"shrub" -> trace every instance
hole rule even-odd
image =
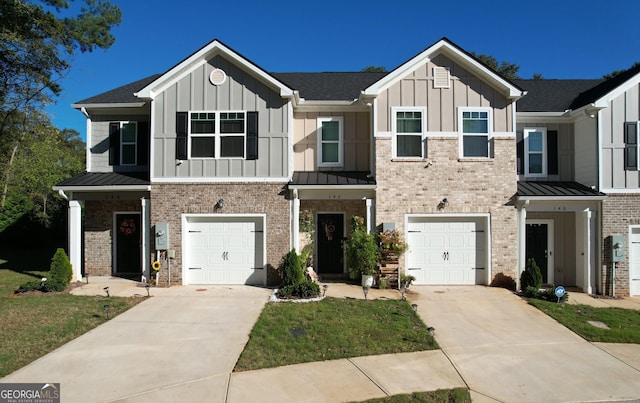
[[[542,276],[539,268],[534,259],[530,258],[532,259],[528,259],[527,264],[525,270],[521,275],[521,289],[525,290],[529,287],[533,287],[538,290],[542,284]]]
[[[68,284],[63,282],[58,279],[54,278],[49,278],[44,282],[42,283],[41,290],[45,292],[58,292],[63,291],[67,288]]]
[[[311,280],[306,279],[301,282],[297,284],[285,286],[278,290],[278,296],[281,298],[291,297],[308,298],[316,297],[320,295],[320,288],[318,284]]]
[[[58,248],[55,253],[52,259],[50,269],[48,280],[54,281],[63,284],[64,286],[62,290],[66,288],[69,284],[71,280],[73,275],[72,268],[71,264],[66,254],[62,248]],[[52,288],[59,287],[57,283],[54,287]]]
[[[375,236],[369,233],[366,228],[362,217],[354,216],[352,219],[352,229],[350,237],[345,244],[346,248],[346,259],[349,277],[356,280],[361,274],[372,275],[375,273],[377,265],[379,261],[379,248]]]
[[[24,293],[26,292],[40,290],[41,286],[42,286],[42,282],[37,280],[31,280],[19,286],[15,293]]]
[[[283,280],[283,287],[299,284],[305,280],[305,259],[296,253],[295,249],[293,249],[285,255],[284,255],[278,268]]]
[[[523,296],[527,298],[533,298],[553,302],[557,302],[558,300],[557,296],[555,294],[555,288],[541,289],[529,286],[523,290]],[[568,299],[568,293],[565,292],[563,296],[560,300],[562,302],[566,302]]]

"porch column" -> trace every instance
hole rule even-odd
[[[150,234],[151,230],[150,219],[150,200],[146,198],[141,198],[141,203],[142,213],[141,217],[142,223],[141,222],[142,232],[142,257],[141,261],[142,267],[142,274],[144,278],[148,281],[150,277],[150,259],[151,241]]]
[[[299,231],[299,221],[300,205],[300,201],[297,190],[293,190],[293,198],[291,204],[291,215],[292,219],[291,226],[291,247],[295,249],[298,253],[300,252]]]
[[[375,216],[374,209],[375,205],[375,201],[376,200],[367,198],[366,201],[366,227],[369,233],[373,233],[375,229]]]
[[[517,239],[517,264],[516,277],[515,281],[517,290],[521,288],[520,281],[520,277],[526,266],[526,224],[527,208],[530,202],[526,200],[517,211],[517,228],[518,232]]]
[[[82,254],[82,237],[81,214],[81,206],[79,201],[75,200],[69,200],[68,211],[68,229],[69,243],[68,248],[69,254],[69,258],[73,271],[73,276],[72,281],[82,281],[82,264],[81,260]]]
[[[589,209],[585,209],[582,213],[583,221],[583,248],[584,252],[583,257],[583,291],[589,294],[593,294],[593,284],[592,275],[594,270],[595,258],[594,242],[592,242],[593,231],[595,230],[595,213]]]

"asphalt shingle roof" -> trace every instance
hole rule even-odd
[[[323,72],[321,73],[272,73],[274,77],[291,88],[299,91],[300,97],[309,100],[352,100],[357,99],[362,91],[389,73],[371,72]]]
[[[517,101],[517,108],[518,112],[563,112],[569,109],[573,109],[574,100],[582,93],[603,82],[603,79],[568,79],[564,80],[554,79],[544,79],[540,80],[514,80],[517,85],[529,93],[525,96]]]
[[[135,103],[143,101],[135,96],[133,95],[162,75],[156,74],[137,81],[123,85],[119,87],[83,100],[77,102],[75,103],[80,105],[87,104],[98,104],[121,103]]]

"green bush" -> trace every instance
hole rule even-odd
[[[63,282],[58,279],[53,278],[49,278],[44,282],[43,282],[41,287],[41,291],[46,292],[59,292],[63,291],[67,288],[68,284]]]
[[[527,298],[533,298],[552,302],[556,302],[559,300],[555,294],[555,288],[542,289],[529,286],[523,290],[523,296]],[[568,293],[564,292],[566,293],[560,299],[561,302],[566,302],[568,299]]]
[[[306,279],[301,282],[297,284],[285,286],[278,290],[278,296],[281,298],[293,297],[304,298],[311,298],[316,297],[320,295],[320,288],[318,284],[311,280]]]
[[[521,275],[521,288],[523,291],[527,289],[527,287],[532,287],[536,289],[540,288],[542,284],[542,275],[540,270],[534,259],[527,259],[527,264],[525,270]]]
[[[278,268],[283,280],[283,287],[295,285],[300,283],[305,280],[305,261],[303,257],[297,254],[295,249],[293,249],[285,255],[283,257]]]
[[[67,287],[72,279],[73,273],[71,264],[63,248],[58,248],[55,253],[52,259],[50,269],[48,280],[54,281],[60,283],[64,285],[63,290]],[[52,288],[59,287],[56,283],[56,285]]]
[[[379,247],[376,240],[376,237],[368,232],[365,225],[362,217],[354,216],[352,219],[352,229],[350,237],[345,243],[347,268],[349,277],[353,280],[364,274],[369,275],[375,274],[379,258]]]
[[[19,286],[15,293],[24,293],[26,292],[40,290],[41,286],[42,286],[42,282],[38,280],[31,280]]]

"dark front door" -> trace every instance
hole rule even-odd
[[[317,233],[317,270],[318,274],[340,274],[344,273],[343,255],[343,249],[342,245],[344,234],[344,214],[318,214],[316,235]]]
[[[540,269],[542,276],[543,284],[548,282],[548,224],[526,224],[526,261],[533,258]]]
[[[142,272],[141,267],[141,218],[140,214],[116,214],[115,243],[115,263],[114,274],[118,276],[134,278],[140,276]]]

